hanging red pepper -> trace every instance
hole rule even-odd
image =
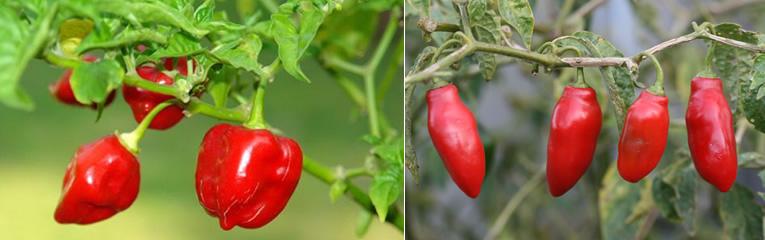
[[[562,195],[572,188],[586,171],[592,160],[601,128],[602,114],[596,96],[596,92],[585,83],[581,71],[574,86],[566,86],[560,98],[552,111],[550,132],[548,141],[546,175],[549,191],[553,196],[557,197]]]
[[[165,58],[164,61],[163,65],[166,70],[178,70],[179,73],[183,76],[187,76],[188,72],[187,61],[187,57],[183,56],[185,57],[173,58]],[[193,58],[192,60],[192,71],[196,68],[197,64],[195,60]]]
[[[94,142],[80,147],[67,168],[63,181],[62,194],[54,216],[56,221],[60,223],[90,224],[106,219],[128,208],[137,197],[140,182],[139,163],[135,156],[123,146],[116,135],[109,135]]]
[[[278,136],[265,129],[253,129],[227,124],[218,124],[207,132],[201,144],[196,171],[196,185],[197,195],[202,205],[209,214],[219,218],[220,227],[227,231],[237,225],[244,228],[258,228],[270,222],[283,210],[295,189],[300,178],[302,167],[302,153],[298,144],[289,138]]]
[[[640,180],[651,172],[658,164],[666,148],[669,125],[668,100],[663,91],[663,73],[658,61],[651,55],[649,55],[656,67],[657,75],[657,79],[654,85],[650,88],[642,92],[628,110],[622,130],[618,146],[618,153],[617,168],[620,175],[625,180],[633,183]]]
[[[76,100],[76,99],[71,86],[71,77],[73,70],[68,68],[62,75],[59,80],[49,86],[50,93],[60,102],[70,105],[79,106],[85,106],[85,105]],[[104,106],[110,105],[113,101],[116,95],[116,91],[111,91],[107,97]],[[83,57],[83,61],[90,62],[95,62],[99,58],[89,55]],[[96,109],[98,104],[94,103],[89,105],[89,108]]]
[[[125,85],[123,87],[123,97],[130,107],[137,122],[141,122],[151,110],[159,104],[173,98],[173,96],[152,92],[141,88]],[[182,107],[176,105],[168,107],[158,114],[151,123],[149,128],[163,130],[172,127],[182,120],[184,116]],[[145,65],[136,69],[139,76],[146,80],[165,85],[173,85],[173,79],[160,71],[153,66]]]
[[[456,87],[452,83],[438,88],[432,89],[427,93],[428,119],[428,128],[432,142],[444,163],[452,179],[463,192],[472,198],[476,198],[480,192],[485,173],[485,157],[484,148],[480,138],[474,116],[461,100]]]
[[[691,93],[686,114],[686,121],[688,136],[688,142],[692,158],[696,169],[704,180],[712,184],[722,192],[728,191],[735,181],[737,172],[737,162],[736,145],[731,112],[723,92],[721,79],[696,76],[691,83]]]

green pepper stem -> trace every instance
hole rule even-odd
[[[250,112],[250,117],[248,121],[243,125],[252,129],[261,129],[266,128],[263,111],[264,105],[265,86],[268,80],[266,79],[261,79],[258,84],[258,86],[252,100],[252,104]]]
[[[654,65],[656,73],[656,80],[654,84],[646,90],[649,92],[655,95],[660,96],[664,96],[664,89],[663,85],[664,81],[664,76],[662,68],[659,61],[658,60],[654,55],[647,53],[641,53],[640,56],[643,57],[647,57],[651,60]]]
[[[169,100],[159,104],[153,108],[141,122],[132,132],[126,133],[118,134],[119,139],[126,148],[134,154],[138,154],[140,150],[138,144],[144,135],[146,130],[157,115],[165,108],[171,105],[173,105],[175,100]]]
[[[576,70],[577,72],[576,76],[575,81],[571,83],[571,87],[572,86],[579,88],[586,88],[590,87],[586,82],[584,79],[585,79],[584,73],[584,69],[582,67],[578,67]]]

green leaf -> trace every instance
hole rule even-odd
[[[3,39],[0,43],[0,101],[7,106],[24,110],[31,110],[35,107],[30,97],[19,85],[19,81],[24,70],[29,62],[38,52],[45,42],[45,37],[48,33],[54,15],[48,9],[44,9],[44,5],[34,4],[31,2],[25,2],[27,7],[34,7],[33,11],[38,14],[36,19],[31,19],[31,23],[23,20],[17,15],[17,9],[12,9],[8,5],[0,4],[0,35]]]
[[[371,224],[373,218],[372,214],[368,211],[362,210],[359,214],[357,221],[355,232],[356,236],[359,238],[361,238],[365,236]]]
[[[217,47],[211,53],[222,61],[235,67],[243,69],[257,75],[263,75],[263,70],[261,64],[259,64],[257,60],[263,45],[261,39],[255,34],[248,34],[238,41],[221,45]]]
[[[209,32],[193,25],[191,20],[180,11],[172,7],[161,2],[144,2],[122,1],[96,1],[96,7],[99,11],[119,16],[136,26],[143,24],[157,23],[177,27],[182,29],[196,38],[201,38]]]
[[[532,40],[535,20],[533,16],[533,12],[528,0],[499,0],[499,11],[504,21],[505,21],[509,24],[521,35],[523,42],[527,49],[530,49]]]
[[[232,83],[238,76],[238,71],[232,67],[227,65],[223,65],[220,69],[212,70],[209,74],[210,81],[208,86],[207,91],[211,96],[216,107],[225,107],[228,99],[228,95],[231,89]]]
[[[77,53],[80,54],[96,49],[104,49],[117,48],[134,45],[140,42],[152,42],[164,44],[168,41],[167,37],[151,29],[141,29],[135,30],[131,28],[127,28],[115,36],[111,36],[111,34],[103,32],[99,32],[99,34],[92,34],[86,38],[77,48]]]
[[[495,12],[489,10],[487,0],[473,0],[468,3],[467,9],[470,19],[471,28],[474,29],[474,33],[477,40],[495,44],[501,42],[500,22]],[[477,53],[476,56],[483,77],[487,80],[491,80],[495,73],[497,65],[495,55],[491,53]]]
[[[598,194],[599,206],[601,238],[609,240],[612,239],[630,239],[635,237],[642,223],[645,213],[649,208],[645,207],[650,203],[650,194],[640,194],[645,191],[650,191],[645,181],[633,184],[622,180],[617,173],[616,168],[616,162],[614,162],[607,171],[603,179],[603,185]]]
[[[324,19],[324,13],[310,2],[306,1],[300,1],[297,5],[290,2],[281,5],[277,13],[272,14],[271,19],[272,23],[271,30],[273,36],[278,46],[279,58],[282,62],[285,70],[294,77],[305,82],[311,82],[308,78],[302,71],[299,65],[299,61],[303,55],[316,34],[319,27]],[[295,7],[300,17],[297,25],[293,24],[292,17]]]
[[[335,181],[332,185],[331,185],[329,194],[331,202],[335,203],[337,199],[343,195],[347,189],[348,186],[345,180],[340,180]]]
[[[398,167],[403,166],[404,153],[403,149],[404,147],[404,143],[403,138],[400,137],[395,140],[390,142],[390,143],[379,145],[373,148],[372,152],[381,159],[387,164],[393,165]]]
[[[63,21],[59,27],[59,41],[63,41],[72,38],[84,39],[93,29],[94,23],[88,19],[83,19],[73,18],[69,19]]]
[[[194,19],[195,19],[197,23],[204,23],[209,21],[212,20],[214,14],[215,6],[215,1],[213,0],[205,0],[194,12]]]
[[[730,191],[722,195],[719,204],[719,211],[723,225],[725,234],[730,239],[761,239],[763,236],[763,210],[761,206],[755,202],[755,196],[750,190],[736,183]]]
[[[124,72],[121,66],[117,61],[110,59],[106,59],[92,63],[83,62],[74,68],[71,78],[71,86],[76,99],[79,102],[87,105],[93,103],[103,103],[111,91],[117,88],[121,85]]]
[[[765,96],[765,55],[758,55],[754,60],[751,76],[751,81],[745,81],[741,82],[741,87],[739,88],[741,92],[743,111],[748,121],[759,131],[765,133],[765,99],[762,97]]]
[[[751,52],[722,44],[715,44],[713,56],[713,68],[724,82],[724,90],[728,96],[728,102],[736,120],[741,113],[741,108],[739,105],[739,98],[747,93],[749,86],[748,82],[751,80],[751,70],[753,62],[753,55]],[[723,23],[715,26],[715,33],[720,36],[748,43],[756,44],[758,41],[756,34],[742,29],[739,25],[730,23]]]
[[[697,178],[695,168],[691,166],[689,157],[683,157],[676,160],[669,166],[661,171],[654,179],[652,185],[653,200],[663,216],[668,219],[675,222],[681,222],[685,230],[691,235],[695,235],[695,193]]]
[[[188,56],[203,52],[205,50],[202,46],[200,42],[196,39],[182,32],[176,32],[171,35],[168,40],[168,44],[165,46],[157,49],[151,54],[151,58],[160,59],[158,58]]]
[[[403,191],[403,179],[402,168],[395,168],[391,167],[386,169],[386,170],[375,175],[370,186],[369,195],[378,215],[380,221],[384,222],[387,216],[388,210],[391,205],[396,202],[396,201]]]

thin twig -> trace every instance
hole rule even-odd
[[[542,181],[545,172],[545,168],[541,168],[533,177],[522,186],[508,202],[506,206],[503,209],[485,237],[484,240],[491,240],[495,239],[499,235],[509,219],[520,204],[534,189],[537,189],[537,187]]]
[[[583,5],[567,17],[565,21],[565,25],[572,25],[590,13],[597,8],[597,7],[606,2],[606,0],[590,0],[590,1]]]

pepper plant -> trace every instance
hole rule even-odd
[[[410,63],[404,80],[406,109],[405,122],[406,147],[408,235],[414,239],[435,235],[445,238],[455,235],[471,239],[516,239],[563,238],[606,239],[681,238],[689,236],[735,239],[763,239],[763,192],[765,149],[765,79],[765,35],[745,29],[738,24],[715,21],[716,14],[742,11],[761,2],[733,1],[717,4],[698,1],[695,8],[684,12],[691,16],[679,27],[665,28],[658,14],[659,5],[645,1],[619,1],[600,13],[634,8],[642,26],[658,34],[659,40],[647,37],[654,45],[627,56],[606,38],[587,30],[598,24],[590,14],[607,1],[565,1],[408,0],[406,16]],[[430,94],[442,91],[445,86],[458,86],[459,93],[475,114],[478,121],[434,122],[430,111],[435,104]],[[475,141],[482,141],[486,168],[454,169],[455,165],[477,165],[475,158],[455,158],[461,149],[477,149]],[[511,123],[505,124],[492,120],[498,107],[509,108]],[[483,182],[478,190],[465,191],[464,174]],[[452,114],[452,119],[474,117],[470,110]],[[694,47],[693,42],[706,43],[706,58],[702,48]],[[628,22],[617,21],[613,26],[629,28]],[[480,140],[473,138],[475,129],[480,130]],[[674,115],[668,108],[682,110]],[[657,1],[681,8],[672,2]],[[643,28],[630,30],[641,34]]]
[[[82,146],[75,155],[64,179],[63,196],[54,218],[61,223],[91,224],[107,220],[122,211],[127,211],[138,195],[140,142],[147,130],[163,130],[171,128],[184,118],[203,116],[229,122],[212,128],[199,148],[196,183],[201,210],[220,218],[221,228],[228,230],[237,225],[244,228],[259,228],[276,218],[294,192],[302,171],[328,185],[329,199],[347,197],[361,207],[362,217],[356,232],[363,236],[374,217],[403,231],[404,217],[400,209],[403,189],[403,138],[380,110],[381,103],[400,68],[403,51],[400,27],[402,3],[394,0],[354,1],[262,0],[257,9],[251,1],[237,1],[237,21],[226,12],[216,8],[216,1],[171,0],[111,1],[100,0],[34,1],[10,0],[0,4],[0,104],[22,110],[34,110],[35,104],[18,82],[31,59],[41,59],[56,67],[70,70],[51,88],[53,95],[63,103],[94,108],[98,119],[119,90],[130,107],[138,125],[133,131],[110,133],[94,143]],[[317,60],[368,120],[369,133],[361,137],[369,144],[369,150],[354,167],[332,167],[310,157],[310,152],[301,151],[299,144],[288,138],[289,134],[278,129],[279,123],[269,122],[263,105],[268,87],[284,81],[302,81],[308,89],[313,78],[301,70],[305,59]],[[365,26],[346,25],[347,17],[364,19]],[[276,77],[282,70],[294,79]],[[379,40],[373,41],[372,34],[379,34]],[[357,182],[365,177],[371,181]]]

